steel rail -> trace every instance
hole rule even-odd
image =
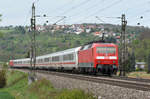
[[[75,79],[83,80],[97,83],[109,84],[110,85],[122,87],[127,88],[139,90],[146,91],[150,91],[150,83],[144,82],[145,81],[140,82],[140,80],[136,81],[132,81],[127,79],[125,80],[120,79],[116,79],[105,77],[96,77],[83,75],[73,74],[59,72],[45,71],[38,70],[37,72],[40,73],[49,74],[57,76],[66,77],[70,78]]]
[[[80,74],[67,73],[52,71],[39,70],[35,70],[35,71],[38,75],[39,73],[48,75],[48,74],[57,76],[64,77],[68,78],[81,80],[88,81],[96,83],[101,83],[110,85],[115,86],[123,87],[126,88],[139,90],[144,91],[150,91],[150,81],[147,79],[138,79],[134,78],[122,77],[116,77],[118,76],[113,77],[97,76],[86,75]],[[19,70],[28,71],[28,69],[27,69],[21,69]]]

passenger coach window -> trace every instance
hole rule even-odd
[[[52,56],[52,61],[59,61],[59,56],[54,56],[53,58]]]
[[[20,64],[22,64],[22,61],[17,62]]]
[[[70,60],[74,60],[74,55],[72,54],[66,54],[68,55],[63,55],[63,60],[65,61]]]
[[[69,54],[69,60],[73,60],[74,58],[73,59],[73,54]]]
[[[42,59],[38,59],[38,63],[43,63],[43,60]]]
[[[49,62],[49,58],[45,58],[44,61],[45,62]]]
[[[65,61],[69,59],[68,56],[69,55],[63,55],[63,60]]]
[[[30,62],[31,61],[27,61],[28,65]]]

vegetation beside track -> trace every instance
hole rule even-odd
[[[150,79],[150,74],[148,74],[145,72],[132,72],[127,75],[129,77],[137,78]]]
[[[27,74],[17,71],[8,71],[7,74],[7,84],[5,88],[0,89],[0,99],[1,99],[2,96],[2,99],[96,99],[91,95],[93,94],[88,94],[81,90],[77,89],[71,90],[66,90],[68,89],[61,90],[55,89],[49,81],[45,79],[40,80],[31,84],[32,85],[28,85],[28,78]]]

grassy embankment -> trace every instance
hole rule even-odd
[[[8,71],[7,74],[7,86],[5,88],[1,89],[0,90],[0,99],[96,99],[90,94],[88,94],[82,91],[77,89],[71,90],[63,89],[65,90],[59,90],[54,88],[50,82],[44,79],[41,80],[31,84],[31,85],[28,86],[28,81],[27,74],[21,73],[23,72],[13,71]]]
[[[145,72],[132,72],[127,75],[128,77],[139,78],[144,78],[142,79],[146,78],[144,79],[150,79],[150,74],[148,74]]]

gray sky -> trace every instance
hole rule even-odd
[[[51,25],[61,18],[57,16],[66,16],[67,18],[58,24],[67,24],[86,23],[101,23],[106,22],[104,23],[120,24],[120,20],[115,18],[107,18],[110,17],[117,17],[121,16],[122,13],[125,13],[128,21],[129,26],[130,25],[136,25],[139,21],[142,25],[146,26],[150,26],[150,7],[149,9],[150,4],[150,0],[40,0],[36,0],[36,14],[39,15],[47,14],[50,17],[46,18],[38,18],[37,20],[37,24],[44,24],[47,19]],[[17,25],[28,25],[30,24],[31,12],[31,7],[34,0],[1,0],[0,3],[0,12],[3,16],[2,17],[2,22],[0,22],[0,26]],[[95,18],[95,16],[99,16],[99,18],[104,21],[101,21]],[[141,16],[145,17],[142,19],[140,19],[140,15]]]

